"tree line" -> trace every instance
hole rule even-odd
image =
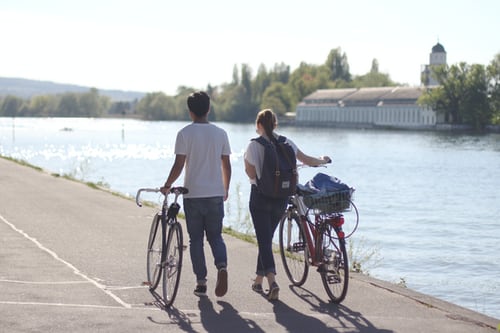
[[[378,61],[374,58],[371,70],[367,74],[353,77],[350,73],[347,55],[339,48],[331,50],[324,64],[315,65],[302,62],[296,70],[291,71],[289,66],[281,62],[268,69],[265,65],[260,65],[255,75],[248,64],[235,65],[233,69],[232,81],[216,86],[207,85],[206,90],[211,97],[213,111],[211,114],[212,120],[236,122],[253,122],[256,114],[261,108],[271,108],[279,115],[294,111],[297,104],[306,96],[318,89],[357,87],[392,86],[398,85],[390,79],[388,74],[380,73],[378,69]],[[186,97],[198,88],[180,86],[174,96],[169,96],[162,92],[152,92],[133,102],[112,102],[107,96],[100,96],[96,88],[92,88],[88,93],[67,93],[55,95],[36,96],[29,99],[24,99],[14,96],[7,96],[0,99],[0,116],[17,117],[27,116],[80,117],[100,117],[122,115],[130,115],[149,120],[189,120],[186,103]]]
[[[388,74],[379,72],[378,60],[373,58],[370,71],[363,75],[354,76],[350,73],[347,55],[339,48],[331,50],[323,64],[315,65],[303,62],[293,71],[285,63],[275,64],[271,69],[261,64],[255,74],[248,64],[234,65],[231,82],[215,86],[208,85],[205,89],[211,97],[212,105],[210,120],[234,122],[253,122],[258,111],[264,108],[272,108],[279,116],[294,111],[296,106],[303,98],[319,89],[352,88],[393,86],[399,85],[391,80]],[[162,92],[152,92],[133,102],[112,102],[109,97],[99,95],[98,89],[92,88],[88,93],[66,93],[58,95],[35,96],[27,100],[11,95],[0,99],[0,116],[14,117],[19,116],[88,117],[132,116],[147,120],[189,120],[186,103],[187,96],[197,89],[181,85],[174,96],[169,96]],[[443,114],[446,120],[451,123],[472,125],[476,128],[481,128],[488,124],[500,124],[499,96],[500,56],[498,54],[489,66],[460,64],[435,68],[432,73],[441,85],[424,93],[419,102]]]

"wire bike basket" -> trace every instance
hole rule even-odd
[[[322,214],[329,214],[349,211],[351,208],[351,202],[354,190],[355,189],[344,190],[331,192],[321,192],[312,194],[304,195],[303,200],[304,204],[310,209],[317,211]]]

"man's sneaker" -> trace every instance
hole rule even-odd
[[[194,293],[196,296],[203,297],[207,296],[207,286],[205,285],[197,285],[195,291],[194,289]]]
[[[277,283],[275,282],[273,282],[270,287],[270,288],[269,292],[267,296],[268,296],[268,300],[278,300],[279,298],[279,287]]]
[[[215,290],[215,294],[217,297],[221,297],[225,295],[227,291],[228,287],[228,274],[226,268],[220,268],[218,271],[216,286]]]

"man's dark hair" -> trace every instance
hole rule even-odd
[[[189,96],[187,100],[187,104],[190,111],[194,113],[197,117],[201,117],[205,116],[208,112],[210,107],[210,98],[206,92],[202,91],[198,91],[191,94]]]

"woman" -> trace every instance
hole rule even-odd
[[[258,243],[258,254],[256,272],[256,277],[252,285],[252,289],[259,293],[263,293],[262,283],[266,276],[269,287],[267,296],[269,300],[277,300],[279,297],[279,287],[275,280],[276,270],[273,254],[272,243],[274,233],[286,206],[288,198],[272,198],[260,192],[257,188],[257,179],[260,179],[262,172],[264,153],[264,146],[256,141],[251,139],[244,156],[245,160],[245,170],[249,178],[252,185],[251,190],[249,207]],[[258,134],[267,140],[272,141],[276,141],[278,136],[274,131],[277,126],[277,118],[271,109],[265,109],[258,113],[256,119],[256,130]],[[289,138],[285,141],[291,145],[298,160],[306,165],[313,166],[329,163],[332,160],[327,156],[317,158],[304,154]]]

